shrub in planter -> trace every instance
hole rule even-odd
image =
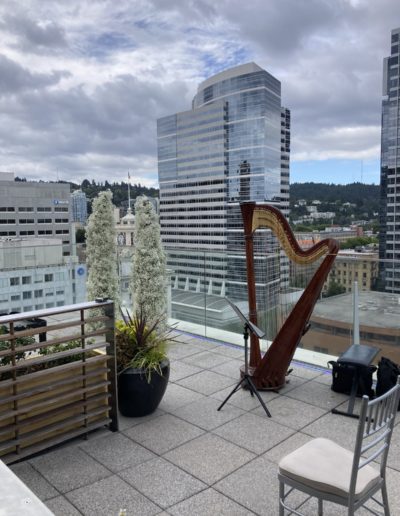
[[[166,352],[166,348],[169,342],[173,342],[172,329],[164,329],[161,318],[149,324],[141,306],[138,311],[131,317],[128,313],[123,316],[123,321],[116,321],[116,345],[118,376],[118,395],[119,407],[122,415],[129,417],[140,417],[152,413],[158,406],[165,392],[168,383],[170,367]]]

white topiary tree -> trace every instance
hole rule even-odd
[[[119,284],[117,271],[116,248],[116,238],[113,211],[112,198],[111,191],[104,191],[99,194],[93,202],[92,213],[89,218],[86,233],[88,275],[87,288],[87,297],[89,301],[93,301],[97,297],[113,299],[116,304],[118,302]]]
[[[167,297],[166,292],[167,283],[166,264],[166,257],[161,243],[160,226],[157,215],[150,201],[146,197],[142,196],[135,201],[135,219],[134,248],[132,272],[132,295],[134,312],[141,308],[149,322],[161,319],[166,324]]]

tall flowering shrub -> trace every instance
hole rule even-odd
[[[158,217],[150,201],[146,197],[142,196],[135,201],[135,217],[134,248],[132,272],[132,295],[134,312],[141,310],[149,322],[161,319],[166,323],[167,296],[166,291],[167,284],[166,259],[161,240]]]
[[[92,213],[89,218],[86,233],[88,274],[87,289],[87,296],[89,301],[93,300],[97,297],[108,298],[118,302],[119,284],[118,279],[116,253],[116,238],[113,211],[112,196],[111,191],[104,191],[99,194],[93,202]]]

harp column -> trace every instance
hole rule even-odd
[[[244,227],[245,244],[247,271],[247,285],[248,293],[249,319],[253,324],[257,325],[257,307],[255,285],[254,260],[253,231],[253,215],[255,204],[254,202],[244,203],[240,204]],[[250,355],[249,364],[250,368],[256,368],[259,364],[261,360],[261,355],[259,341],[258,337],[253,333],[250,334]]]

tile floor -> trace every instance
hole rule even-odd
[[[120,432],[112,433],[105,429],[91,434],[88,440],[77,440],[15,465],[11,468],[55,514],[60,516],[91,515],[118,516],[120,509],[126,509],[126,515],[226,516],[255,515],[273,516],[278,514],[277,464],[281,457],[316,436],[325,436],[351,448],[355,439],[357,420],[331,414],[331,409],[345,403],[346,397],[331,391],[329,373],[296,363],[289,382],[279,393],[267,392],[261,393],[273,417],[267,418],[257,399],[251,397],[248,391],[239,390],[219,413],[217,409],[237,381],[239,368],[243,361],[243,350],[234,347],[181,334],[179,342],[170,349],[171,377],[166,394],[159,408],[153,415],[143,418],[120,418]],[[400,424],[396,425],[388,464],[388,488],[392,514],[400,514]],[[326,516],[346,514],[340,507],[326,504]],[[308,502],[301,508],[305,514],[316,514],[316,504]],[[370,514],[361,509],[357,514]]]

